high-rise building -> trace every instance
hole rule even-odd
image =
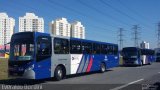
[[[141,48],[145,49],[149,49],[149,43],[145,41],[142,41],[142,43],[140,45]]]
[[[34,13],[25,13],[27,14],[23,17],[19,17],[19,32],[31,31],[31,32],[35,31],[40,32],[44,32],[44,19],[35,15]]]
[[[51,22],[50,25],[50,33],[54,35],[63,36],[65,36],[70,37],[71,33],[70,35],[71,28],[70,30],[71,27],[70,22],[69,24],[66,18],[58,18],[60,19],[56,19],[56,20]]]
[[[1,47],[10,42],[12,34],[14,33],[15,22],[15,18],[14,20],[11,16],[10,18],[6,13],[0,13],[0,47]]]
[[[77,21],[71,24],[71,36],[75,38],[80,38],[85,39],[85,27],[80,23],[82,22]]]
[[[61,19],[56,19],[56,20],[51,22],[50,25],[50,33],[54,35],[63,36],[72,37],[76,38],[80,38],[85,39],[85,27],[80,23],[82,22],[76,21],[74,23],[70,24],[67,20],[66,18],[59,18]]]

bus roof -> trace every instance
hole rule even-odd
[[[137,47],[125,47],[122,49],[127,49],[131,48],[140,49]]]
[[[86,39],[74,38],[69,38],[72,40],[79,40],[87,42],[93,42],[101,44],[106,44],[115,45],[119,46],[117,44],[104,42],[91,40]]]
[[[118,46],[118,44],[110,43],[98,41],[90,40],[77,38],[69,37],[64,36],[60,36],[56,35],[56,36],[52,34],[40,32],[31,32],[27,31],[29,32],[19,32],[12,35],[16,35],[23,34],[27,33],[30,34],[28,33],[36,35],[37,36],[43,35],[47,36],[45,35],[53,37],[62,38],[73,40],[78,40],[88,42],[93,42],[103,44],[107,44],[114,45]]]

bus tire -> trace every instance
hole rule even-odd
[[[62,80],[64,76],[64,72],[63,67],[59,66],[57,66],[55,70],[54,75],[55,79],[58,81]]]
[[[140,66],[143,66],[143,61],[141,59]]]
[[[100,68],[100,72],[103,73],[104,73],[106,69],[105,64],[106,63],[101,63]]]
[[[148,65],[151,65],[152,63],[153,62],[149,62]]]

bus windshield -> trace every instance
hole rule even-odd
[[[160,56],[160,53],[156,53],[156,56]]]
[[[137,52],[130,51],[128,52],[123,52],[124,56],[137,56]]]
[[[136,58],[138,54],[137,50],[132,50],[129,49],[121,51],[123,52],[123,56],[126,57],[135,57]]]
[[[21,39],[15,39],[11,44],[11,49],[10,53],[11,51],[10,59],[13,60],[18,60],[20,61],[23,60],[21,61],[25,60],[29,60],[33,59],[34,51],[34,47],[33,40],[26,38],[28,39],[23,39],[25,38]]]
[[[11,55],[9,56],[11,56],[10,59],[15,60],[29,60],[33,59],[34,50],[34,46],[33,42],[29,41],[31,40],[26,40],[22,39],[24,40],[17,39],[17,41],[16,39],[14,43],[12,43]]]

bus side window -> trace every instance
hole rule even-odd
[[[48,55],[49,53],[49,44],[44,42],[40,43],[38,45],[38,55]]]
[[[105,51],[105,45],[103,44],[101,44],[101,52],[102,54],[106,54]]]
[[[97,43],[93,43],[93,54],[100,54],[101,50],[101,45]]]
[[[114,46],[112,45],[108,45],[108,52],[109,50],[108,54],[110,55],[113,55],[114,53]]]
[[[101,53],[104,54],[108,54],[109,52],[109,48],[107,44],[102,44],[101,47]]]
[[[113,54],[116,55],[118,54],[118,47],[114,45],[113,48]]]
[[[69,54],[69,43],[68,39],[55,38],[54,41],[54,53],[57,54]]]
[[[51,45],[51,37],[38,37],[37,46],[37,56],[36,54],[37,58],[37,61],[40,61],[50,57],[51,55],[51,50],[52,52]]]
[[[86,42],[82,42],[82,53],[87,54],[92,54],[92,43]]]
[[[73,40],[71,40],[70,43],[70,53],[73,54],[81,54],[82,52],[81,41]]]

